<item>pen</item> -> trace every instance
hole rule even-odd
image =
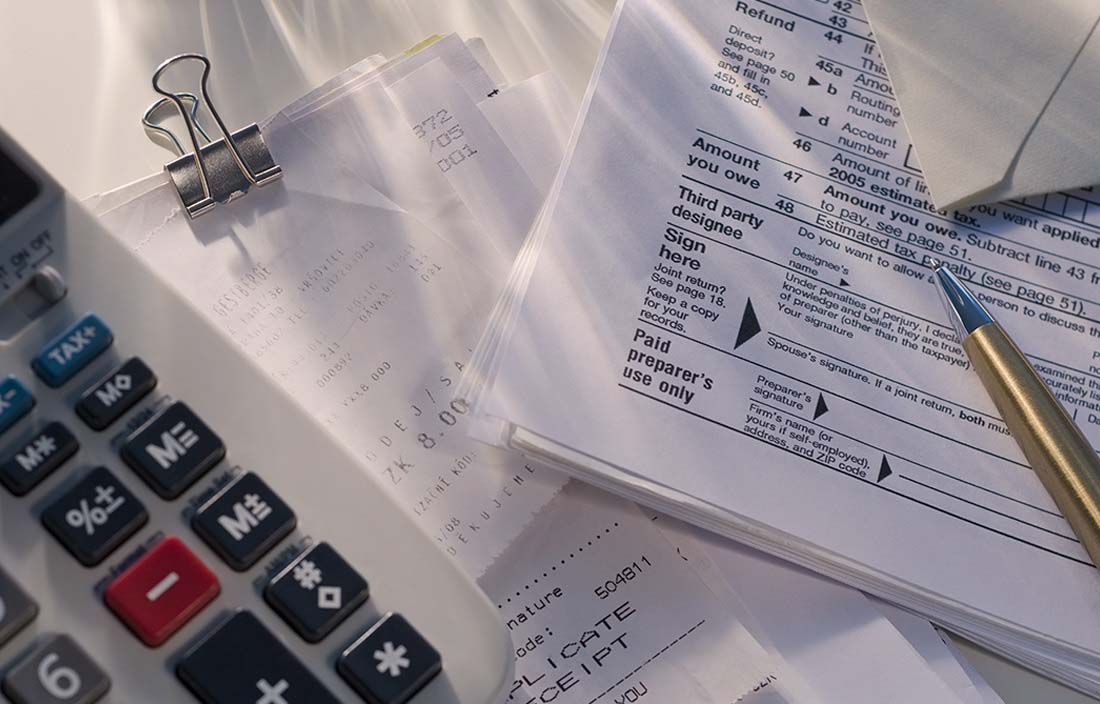
[[[1052,497],[1095,565],[1100,566],[1100,460],[1090,443],[1016,345],[975,296],[940,260],[932,259],[930,264],[949,317],[963,347],[1009,430],[1047,491]]]

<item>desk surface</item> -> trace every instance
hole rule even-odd
[[[484,38],[506,77],[516,81],[552,66],[576,95],[583,93],[613,6],[614,0],[424,0],[404,4],[385,0],[336,0],[316,6],[291,2],[202,2],[195,0],[121,0],[88,3],[42,0],[7,3],[0,33],[0,122],[73,193],[83,197],[141,178],[161,168],[168,154],[145,138],[138,119],[154,97],[149,82],[153,68],[168,55],[201,50],[213,60],[212,94],[230,127],[261,119],[351,63],[371,54],[393,55],[433,33],[455,32]],[[967,656],[1009,704],[1087,704],[1096,701],[1065,689],[964,643]]]

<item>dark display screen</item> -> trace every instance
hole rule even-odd
[[[39,186],[32,178],[18,167],[4,152],[0,150],[0,226],[36,198],[39,191]]]

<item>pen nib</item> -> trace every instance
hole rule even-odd
[[[992,317],[984,307],[976,296],[941,260],[929,258],[939,293],[947,311],[952,325],[961,343],[974,330],[993,321]]]

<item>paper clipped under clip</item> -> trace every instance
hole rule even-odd
[[[153,74],[152,83],[154,90],[165,97],[153,104],[142,118],[146,128],[170,139],[181,156],[165,165],[188,216],[193,218],[245,194],[253,186],[263,186],[281,177],[283,171],[274,161],[257,124],[253,123],[231,134],[211,100],[208,89],[208,79],[212,64],[206,57],[195,52],[175,56],[164,61]],[[190,60],[204,64],[199,89],[201,101],[213,119],[222,138],[212,141],[197,121],[198,98],[192,94],[167,91],[158,84],[162,75],[173,64]],[[175,105],[187,128],[192,151],[185,153],[179,140],[169,131],[152,123],[152,113],[170,102]],[[189,100],[192,106],[190,112],[185,108],[184,100]],[[207,142],[200,146],[199,135]]]

